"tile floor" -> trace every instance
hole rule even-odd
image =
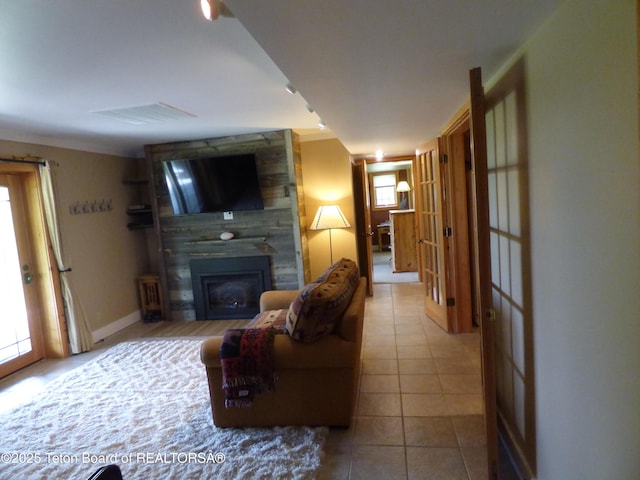
[[[423,314],[422,285],[415,284],[375,284],[374,296],[367,300],[362,357],[362,374],[356,414],[352,427],[344,430],[332,429],[329,436],[320,479],[416,479],[486,479],[486,451],[484,433],[479,334],[449,335]]]
[[[483,421],[479,334],[448,335],[423,314],[422,285],[413,283],[375,284],[374,296],[367,299],[362,357],[362,375],[356,415],[350,429],[331,429],[319,478],[323,480],[390,479],[485,479],[486,454]],[[204,332],[201,325],[192,333],[188,326],[171,326],[172,321],[158,324],[138,324],[122,331],[98,345],[98,350],[63,360],[46,360],[0,380],[0,411],[25,401],[43,388],[50,380],[98,355],[103,349],[121,341],[143,336],[217,335],[216,327]]]

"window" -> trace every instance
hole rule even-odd
[[[398,203],[396,190],[397,178],[395,173],[385,173],[381,174],[376,174],[372,177],[373,193],[373,204],[374,208],[384,208],[397,207]]]

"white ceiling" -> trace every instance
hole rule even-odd
[[[469,69],[481,65],[485,80],[537,29],[562,0],[268,0],[228,0],[224,2],[237,18],[223,17],[212,23],[202,19],[198,0],[110,0],[92,3],[85,0],[0,0],[0,138],[130,156],[141,156],[144,144],[187,140],[293,127],[307,138],[320,138],[317,123],[320,117],[353,155],[370,154],[381,148],[387,155],[411,154],[417,145],[433,137],[464,103],[467,96]],[[102,110],[146,106],[162,102],[190,114],[176,120],[134,126],[96,113]],[[285,92],[284,87],[290,81],[299,91],[294,96]],[[309,104],[316,110],[311,114],[305,105]]]

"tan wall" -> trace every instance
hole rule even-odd
[[[356,234],[350,156],[348,152],[337,139],[331,139],[306,142],[301,143],[302,163],[302,171],[308,227],[311,223],[319,206],[331,204],[338,204],[352,228],[342,229],[335,229],[331,231],[331,241],[333,248],[333,262],[342,257],[350,258],[357,262]],[[329,231],[308,231],[311,277],[315,280],[330,264]]]
[[[92,331],[108,331],[109,324],[120,321],[126,317],[136,318],[139,308],[135,279],[148,268],[145,231],[128,231],[125,211],[128,204],[138,201],[134,189],[123,184],[122,180],[135,166],[135,161],[127,158],[52,147],[0,140],[0,156],[38,156],[56,163],[52,167],[58,202],[63,246],[67,263],[73,270],[69,275],[84,309]],[[113,209],[107,212],[71,215],[69,206],[93,200],[111,200]]]

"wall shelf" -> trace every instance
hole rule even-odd
[[[146,203],[137,204],[131,205],[126,209],[126,213],[129,217],[129,221],[126,227],[130,230],[138,230],[152,228],[154,223],[153,220],[153,213],[151,205]],[[147,198],[146,191],[139,187],[146,187],[149,182],[147,179],[141,178],[126,178],[122,180],[124,185],[131,186],[139,189],[138,200]]]
[[[228,242],[241,241],[243,240],[248,241],[254,241],[259,240],[265,242],[269,239],[270,235],[265,235],[261,236],[235,237],[229,240],[223,240],[218,238],[208,239],[195,240],[189,241],[184,242],[185,245],[212,244],[227,244]]]

